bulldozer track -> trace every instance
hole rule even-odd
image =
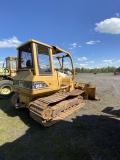
[[[32,102],[31,101],[29,109],[30,111],[30,116],[35,120],[42,125],[42,126],[47,127],[51,126],[61,120],[73,113],[75,111],[79,109],[83,106],[84,106],[86,102],[85,97],[85,93],[84,91],[79,89],[75,89],[75,90],[68,92],[58,92],[54,94],[47,97],[39,98]]]

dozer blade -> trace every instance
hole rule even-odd
[[[88,95],[88,99],[96,100],[100,100],[100,98],[98,98],[97,93],[97,86],[93,85],[89,85],[91,86],[87,86],[86,89]]]
[[[100,98],[98,98],[97,93],[97,86],[96,85],[92,85],[89,83],[90,84],[84,83],[74,82],[74,86],[76,89],[80,89],[83,90],[87,93],[88,99],[95,100],[100,100]]]
[[[30,109],[29,107],[30,112],[30,116],[39,123],[43,126],[46,127],[52,126],[54,124],[68,116],[85,105],[86,101],[86,99],[84,99],[85,95],[85,92],[81,90],[77,89],[70,92],[64,93],[56,93],[50,96],[42,98],[40,98],[30,103]]]

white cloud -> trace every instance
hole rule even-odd
[[[2,39],[0,42],[0,48],[8,48],[15,47],[19,46],[22,42],[20,42],[14,35],[12,38],[6,39]]]
[[[86,68],[88,65],[89,64],[80,63],[82,64],[78,63],[75,63],[75,66],[78,67],[82,67]]]
[[[83,47],[75,42],[68,45],[72,46],[68,49],[72,49],[71,50],[77,47]]]
[[[97,28],[96,26],[95,28],[95,31],[103,33],[116,34],[120,34],[120,18],[118,18],[114,17],[114,18],[107,19],[98,23],[96,23]]]
[[[120,60],[110,59],[112,60],[108,59],[110,60],[104,60],[98,65],[106,67],[107,66],[112,66],[119,67]]]
[[[76,59],[79,61],[83,61],[88,59],[85,57],[81,57]]]
[[[86,43],[86,44],[91,45],[98,43],[100,43],[100,41],[99,40],[93,41],[92,40],[87,42]]]
[[[2,68],[3,64],[4,61],[0,61],[0,68]]]
[[[82,68],[83,67],[84,68],[88,68],[88,64],[79,64],[79,67]]]
[[[71,50],[74,48],[71,48],[73,47],[69,48]]]
[[[93,64],[95,62],[93,61],[90,61],[85,63],[89,64]]]
[[[113,63],[112,60],[103,60],[102,62],[104,63],[111,64]]]
[[[3,64],[4,61],[0,61],[0,64]]]
[[[57,60],[53,60],[55,64],[58,63],[60,62]]]
[[[69,62],[64,62],[65,65],[69,64]]]
[[[76,42],[68,45],[72,45],[71,46],[69,49],[71,50],[77,47],[77,43]]]
[[[70,44],[71,46],[75,48],[77,45],[76,41],[75,43]]]
[[[116,17],[120,17],[120,14],[119,13],[115,13]]]
[[[117,60],[116,63],[120,63],[120,60]]]

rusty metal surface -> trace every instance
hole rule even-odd
[[[62,119],[74,112],[76,110],[82,107],[86,102],[81,95],[82,95],[84,91],[78,89],[68,92],[62,92],[64,93],[58,92],[56,93],[47,97],[39,98],[36,100],[30,103],[30,109],[29,107],[30,112],[30,116],[39,123],[43,126],[46,127],[50,126]]]
[[[53,103],[58,102],[68,97],[69,96],[74,96],[81,95],[84,91],[79,89],[75,89],[75,90],[68,92],[58,92],[52,95],[46,97],[40,98],[39,98],[36,100],[30,103],[30,105],[33,104],[37,103],[35,104],[38,105],[36,104],[46,107],[50,104]]]

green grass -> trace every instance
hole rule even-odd
[[[111,134],[111,142],[108,142],[106,139],[112,131],[102,127],[105,123],[106,124],[112,125],[114,120],[114,126],[119,122],[117,120],[111,119],[107,116],[108,117],[103,117],[96,115],[89,115],[78,116],[74,118],[73,122],[63,120],[55,125],[49,128],[44,128],[39,124],[32,119],[29,115],[29,111],[26,109],[16,109],[12,106],[10,106],[10,100],[0,100],[0,146],[1,144],[0,153],[1,159],[8,160],[21,159],[38,160],[36,159],[67,160],[85,160],[89,159],[90,160],[94,158],[97,159],[101,158],[101,154],[104,160],[107,156],[111,160],[117,155],[119,159],[119,149],[112,150],[111,148],[104,148],[103,143],[109,143],[110,147],[114,142],[118,141],[119,136],[117,135],[117,131],[113,134]],[[78,113],[75,113],[75,117],[76,115]],[[94,126],[94,122],[96,122],[95,124]],[[115,133],[115,138],[114,136]]]
[[[24,128],[28,129],[27,128],[29,127],[26,127],[26,126],[21,120],[17,113],[16,109],[14,107],[10,106],[10,100],[0,100],[0,109],[1,107],[0,114],[0,145],[1,145],[7,142],[13,142],[17,137],[18,139],[20,135],[21,137],[21,130]]]

